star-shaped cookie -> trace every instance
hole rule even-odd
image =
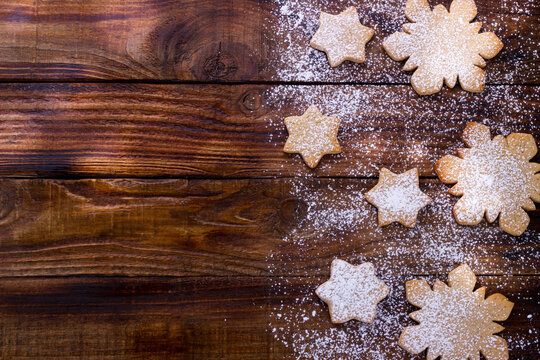
[[[374,30],[361,24],[355,7],[350,7],[338,15],[332,15],[321,11],[320,20],[320,26],[310,42],[311,47],[326,53],[329,62],[332,67],[338,66],[346,60],[361,63],[365,61],[365,46],[374,34]]]
[[[378,222],[381,227],[392,223],[396,221],[408,227],[413,227],[417,219],[418,211],[428,204],[432,200],[419,189],[419,183],[418,170],[415,168],[401,174],[395,174],[385,168],[381,168],[378,184],[364,195],[367,201],[378,208]]]
[[[332,261],[331,270],[331,278],[316,289],[316,293],[324,302],[328,304],[332,323],[343,323],[353,319],[368,323],[374,322],[377,304],[388,295],[389,289],[387,285],[376,277],[375,269],[372,263],[364,263],[358,266],[354,266],[342,260],[336,259]]]
[[[341,152],[341,149],[337,139],[337,135],[340,122],[338,118],[322,115],[319,110],[315,105],[311,105],[305,113],[301,116],[297,116],[287,117],[284,121],[288,131],[289,136],[284,147],[283,151],[287,153],[299,153],[310,168],[316,167],[322,157],[327,154],[337,154]]]

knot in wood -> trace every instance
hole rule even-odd
[[[307,209],[308,207],[304,200],[297,199],[291,198],[285,200],[281,202],[280,207],[279,216],[282,223],[287,226],[296,226],[304,220],[307,213]]]
[[[257,90],[250,90],[246,92],[245,92],[242,98],[242,104],[245,109],[251,112],[258,111],[256,110],[260,109],[262,100],[261,99],[261,93]]]
[[[204,73],[210,78],[215,79],[226,79],[230,78],[235,75],[238,70],[238,67],[235,58],[231,55],[227,53],[222,52],[220,48],[216,54],[207,58],[204,63],[203,68]]]

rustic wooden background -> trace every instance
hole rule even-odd
[[[511,359],[529,360],[538,359],[540,318],[540,211],[531,212],[531,228],[522,238],[512,238],[483,221],[477,233],[487,232],[485,239],[467,239],[466,231],[456,260],[421,261],[427,243],[422,230],[442,237],[461,228],[432,207],[420,212],[421,231],[410,233],[397,224],[377,230],[375,208],[362,204],[366,216],[353,231],[341,233],[340,241],[324,236],[326,228],[305,222],[311,209],[297,192],[298,184],[315,192],[328,192],[318,206],[329,207],[373,186],[381,165],[399,172],[415,166],[420,169],[423,190],[436,199],[449,188],[434,177],[433,161],[461,146],[460,134],[470,120],[493,123],[495,132],[526,131],[540,141],[540,2],[534,1],[478,0],[479,17],[487,30],[495,30],[506,46],[488,65],[488,85],[481,95],[446,89],[439,94],[419,99],[408,83],[409,74],[382,52],[381,41],[405,21],[375,7],[383,2],[296,0],[289,2],[334,12],[354,3],[368,26],[382,25],[368,47],[368,65],[346,64],[331,73],[316,61],[311,79],[294,76],[295,64],[282,57],[293,44],[278,30],[283,17],[284,0],[4,0],[0,9],[0,358],[5,359],[283,359],[310,358],[273,333],[279,322],[273,309],[286,308],[292,313],[319,308],[319,326],[330,328],[325,309],[313,295],[301,304],[297,301],[327,276],[332,258],[374,260],[386,279],[399,279],[398,284],[418,276],[443,279],[463,258],[474,259],[472,266],[489,293],[502,292],[517,304],[501,336],[511,339]],[[276,88],[284,83],[297,94],[316,92],[331,97],[334,91],[365,96],[375,106],[357,108],[358,126],[377,130],[377,139],[344,123],[341,144],[348,156],[326,157],[315,171],[308,170],[298,157],[281,153],[286,134],[281,118],[302,112],[309,104],[300,96],[275,101]],[[396,287],[392,300],[381,302],[381,310],[401,312],[401,325],[411,325],[402,287]],[[395,155],[422,142],[427,150],[404,162]],[[385,358],[418,359],[391,347]],[[285,319],[280,325],[308,331],[312,323],[288,324]],[[307,245],[282,240],[292,233],[302,237]],[[296,45],[308,42],[309,34],[295,33]],[[422,111],[422,127],[409,128]],[[375,331],[379,343],[396,342]],[[403,0],[385,2],[403,9]],[[324,56],[306,47],[314,57]],[[371,152],[361,151],[369,143]]]

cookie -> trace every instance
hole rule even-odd
[[[332,261],[331,270],[331,278],[316,289],[316,293],[321,300],[328,304],[332,323],[343,323],[353,319],[368,323],[374,322],[377,304],[389,294],[389,287],[376,277],[374,265],[370,263],[364,263],[358,266],[354,266],[342,260],[336,259]]]
[[[421,95],[429,95],[440,91],[444,81],[448,87],[453,88],[458,80],[463,89],[470,92],[481,92],[485,85],[485,73],[482,69],[486,64],[484,59],[490,59],[497,55],[504,45],[497,36],[491,32],[479,33],[482,23],[470,23],[476,17],[477,11],[474,0],[454,0],[450,6],[450,12],[442,5],[438,5],[431,11],[427,0],[407,0],[405,12],[407,18],[412,22],[403,25],[404,32],[396,32],[384,41],[383,46],[386,51],[393,60],[400,61],[408,58],[403,69],[408,72],[416,69],[411,78],[411,83],[416,92]]]
[[[401,347],[411,354],[418,354],[428,348],[427,359],[432,360],[437,358],[457,360],[480,359],[480,351],[487,360],[499,360],[508,359],[508,347],[506,341],[499,336],[493,335],[503,330],[502,326],[493,321],[505,321],[509,316],[514,304],[501,294],[494,294],[485,299],[485,288],[481,287],[475,291],[476,277],[467,265],[462,265],[450,272],[448,279],[450,287],[438,280],[434,283],[433,291],[425,280],[414,280],[406,282],[406,294],[408,302],[422,309],[408,315],[420,325],[406,327],[403,331],[398,342]]]
[[[365,62],[365,46],[374,34],[374,30],[361,24],[355,7],[350,7],[338,15],[332,15],[321,11],[320,20],[320,26],[310,42],[311,46],[316,49],[325,52],[331,67],[336,67],[347,60],[359,63]]]
[[[442,181],[449,184],[457,184],[450,189],[450,194],[462,197],[453,208],[454,217],[460,225],[476,225],[480,223],[485,214],[487,221],[491,223],[499,217],[499,225],[506,232],[515,236],[521,235],[528,226],[530,219],[525,210],[536,210],[533,201],[540,202],[540,164],[530,162],[537,152],[537,148],[533,136],[528,134],[515,133],[511,134],[506,138],[500,135],[492,139],[488,127],[471,121],[466,127],[463,133],[463,138],[469,148],[457,150],[459,157],[449,155],[442,158],[435,164],[435,171]]]
[[[288,131],[289,136],[284,147],[283,151],[287,153],[299,153],[310,168],[315,168],[323,156],[327,154],[339,154],[341,150],[337,137],[340,121],[338,118],[325,116],[321,114],[319,110],[315,105],[311,105],[305,113],[301,116],[288,117],[284,121]]]
[[[395,174],[387,169],[382,167],[377,185],[364,195],[367,201],[378,208],[378,224],[383,227],[396,221],[408,227],[413,227],[416,223],[418,212],[431,201],[431,198],[423,193],[419,187],[419,183],[418,170],[415,168],[401,174]]]

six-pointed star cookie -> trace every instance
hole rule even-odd
[[[320,26],[310,42],[310,45],[314,48],[326,52],[329,62],[332,67],[338,66],[346,60],[354,61],[360,63],[365,61],[365,46],[374,34],[374,30],[361,24],[355,7],[350,7],[338,15],[332,15],[321,11],[320,20]]]
[[[316,293],[322,300],[328,304],[332,323],[342,323],[354,319],[364,322],[369,323],[373,322],[375,317],[377,304],[389,294],[389,287],[376,277],[374,266],[370,263],[364,263],[358,266],[354,266],[342,260],[336,259],[332,261],[331,270],[331,276],[329,280],[316,289]]]
[[[337,135],[340,122],[339,118],[323,116],[315,105],[311,105],[305,113],[301,116],[288,117],[284,121],[289,133],[289,137],[286,142],[283,151],[287,153],[300,153],[307,165],[311,168],[315,168],[324,154],[337,154],[341,152],[341,149],[337,139]]]
[[[417,218],[418,211],[425,206],[431,201],[430,197],[420,191],[419,186],[418,170],[415,168],[401,174],[395,174],[383,167],[380,172],[380,176],[377,185],[365,194],[367,201],[378,208],[378,221],[380,226],[384,226],[396,221],[408,227],[413,227]]]

